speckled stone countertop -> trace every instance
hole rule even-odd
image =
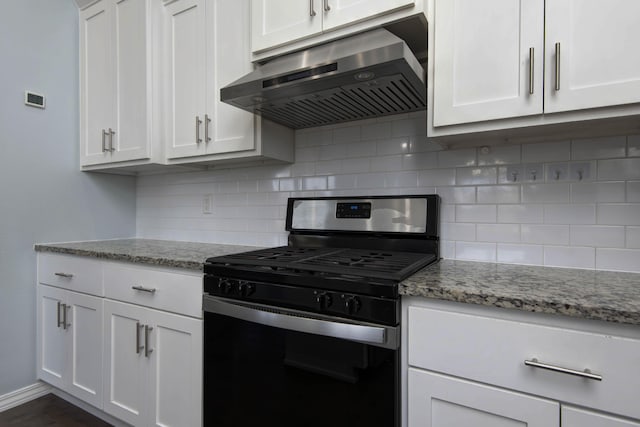
[[[628,324],[640,325],[640,274],[559,268],[445,260],[427,267],[400,283],[399,294],[409,296],[420,296],[437,299],[508,308],[515,308],[532,312],[559,314],[575,317]]]
[[[104,259],[187,269],[196,270],[202,270],[204,261],[210,257],[218,256],[260,249],[256,247],[188,242],[144,239],[119,239],[117,240],[108,240],[64,243],[36,244],[34,248],[38,251],[92,257]]]

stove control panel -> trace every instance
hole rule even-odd
[[[371,203],[365,202],[355,202],[353,203],[337,203],[336,212],[336,218],[352,218],[367,219],[371,218]]]

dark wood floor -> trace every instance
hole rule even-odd
[[[10,409],[0,413],[0,427],[16,426],[17,427],[46,427],[50,426],[61,427],[107,427],[111,425],[60,398],[52,394],[44,396],[19,406]]]

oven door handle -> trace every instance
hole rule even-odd
[[[382,326],[359,323],[347,323],[330,319],[324,316],[314,316],[308,313],[276,307],[266,306],[254,304],[248,305],[205,295],[203,303],[205,312],[210,312],[268,326],[295,331],[348,340],[385,348],[395,349],[399,348],[399,331],[397,327]]]

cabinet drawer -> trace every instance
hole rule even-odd
[[[199,318],[202,318],[202,274],[196,273],[192,274],[155,269],[145,268],[123,264],[110,264],[104,265],[104,273],[105,293],[106,297],[122,301]]]
[[[562,401],[599,409],[640,419],[640,407],[637,403],[637,392],[640,388],[640,340],[493,318],[421,307],[411,306],[408,310],[408,360],[410,365]],[[525,365],[525,360],[535,359],[542,363],[581,371],[587,369],[603,377],[601,381],[594,380]]]
[[[103,296],[102,277],[102,265],[100,261],[93,259],[64,255],[41,253],[38,256],[38,282],[40,283],[98,296]]]

